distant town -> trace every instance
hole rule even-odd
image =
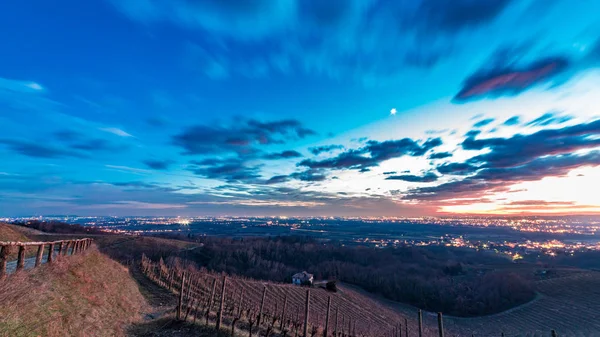
[[[552,257],[592,251],[600,251],[600,219],[592,217],[555,218],[551,217],[495,218],[478,217],[468,218],[435,218],[431,217],[415,218],[389,217],[374,218],[338,217],[314,217],[308,218],[290,217],[124,217],[38,216],[30,217],[2,218],[3,222],[56,221],[94,227],[108,232],[132,235],[185,235],[189,237],[206,236],[225,236],[238,237],[295,235],[316,237],[326,241],[335,240],[348,245],[363,245],[383,248],[392,246],[442,246],[467,248],[501,254],[516,262],[527,257],[534,259],[541,256]]]

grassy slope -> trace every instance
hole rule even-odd
[[[130,276],[126,268],[92,248],[84,254],[63,259],[51,266],[45,265],[39,268],[11,276],[0,282],[0,299],[2,316],[0,314],[0,336],[115,336],[124,335],[127,325],[139,319],[140,313],[147,305],[135,282]]]
[[[22,241],[20,242],[30,241],[28,237],[21,232],[17,227],[17,226],[0,223],[0,241]]]

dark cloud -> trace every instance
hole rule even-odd
[[[433,153],[429,155],[428,159],[443,159],[448,158],[453,156],[452,153],[448,152],[436,152],[438,153]]]
[[[527,123],[526,126],[546,126],[554,124],[561,124],[571,120],[574,117],[563,115],[564,116],[560,116],[555,112],[548,112],[537,118]]]
[[[472,164],[477,164],[483,167],[509,167],[519,165],[542,156],[556,155],[574,152],[583,149],[593,148],[600,145],[600,138],[596,138],[600,133],[600,120],[584,124],[576,125],[559,129],[554,129],[542,130],[529,135],[522,135],[518,134],[508,138],[498,138],[476,139],[471,137],[466,139],[462,144],[463,149],[468,150],[476,150],[489,149],[488,153],[477,155],[467,161]]]
[[[151,159],[147,160],[144,160],[143,163],[148,167],[152,169],[159,170],[166,170],[170,167],[169,166],[174,162],[170,160],[156,160]]]
[[[55,139],[61,142],[67,147],[74,150],[78,150],[86,152],[119,152],[128,148],[128,146],[122,145],[117,145],[105,139],[97,138],[91,138],[79,132],[71,130],[62,130],[53,134]]]
[[[398,173],[395,171],[390,171],[386,172],[383,172],[384,175],[392,175]]]
[[[64,158],[68,157],[79,158],[85,158],[86,155],[76,151],[54,147],[49,145],[22,140],[10,139],[0,139],[0,144],[4,145],[13,152],[26,156],[36,158]]]
[[[277,184],[289,181],[290,179],[290,177],[285,175],[278,175],[272,177],[265,182],[265,184],[269,185],[273,184]]]
[[[489,96],[515,95],[552,78],[565,70],[569,65],[569,61],[563,57],[554,57],[540,60],[522,67],[517,67],[513,65],[503,65],[495,64],[491,69],[488,67],[482,69],[473,74],[464,82],[463,87],[454,99],[457,101],[464,101],[477,98]]]
[[[259,172],[260,166],[248,166],[245,160],[238,158],[228,158],[224,159],[218,158],[209,158],[198,161],[189,161],[192,166],[187,169],[195,174],[206,178],[224,180],[228,182],[251,182],[260,178]]]
[[[342,149],[345,147],[341,145],[324,145],[326,146],[322,146],[312,147],[308,149],[312,154],[317,155],[322,154],[320,153],[330,152],[334,150],[341,149]]]
[[[465,135],[465,137],[474,137],[478,136],[481,132],[481,130],[472,130],[468,131]]]
[[[473,127],[478,128],[486,126],[490,124],[496,120],[493,118],[488,118],[479,121],[474,124]]]
[[[274,153],[270,153],[263,156],[264,159],[273,160],[283,159],[296,158],[303,157],[301,156],[303,155],[296,151],[291,150],[287,150],[285,151]]]
[[[412,175],[400,175],[390,176],[385,179],[388,180],[400,180],[410,182],[420,182],[425,183],[437,181],[438,177],[437,175],[431,172],[429,172],[422,176]]]
[[[379,165],[381,162],[406,155],[418,157],[423,155],[430,150],[442,144],[441,138],[429,139],[422,144],[408,138],[398,140],[392,140],[381,142],[372,140],[366,142],[365,146],[359,149],[352,149],[344,152],[335,157],[330,158],[319,161],[308,159],[301,161],[297,166],[305,166],[314,169],[357,169],[359,170]]]
[[[178,146],[184,149],[184,154],[190,155],[199,154],[209,154],[229,152],[233,152],[243,155],[249,155],[257,152],[256,146],[261,145],[282,144],[288,141],[307,137],[307,136],[316,134],[315,132],[302,126],[301,123],[295,120],[285,120],[270,122],[262,122],[255,120],[241,120],[230,126],[215,126],[199,125],[188,128],[181,133],[173,137],[173,143]]]
[[[511,126],[516,125],[520,123],[520,117],[518,116],[515,116],[511,117],[504,122],[503,125],[507,126]]]
[[[423,0],[415,20],[421,21],[416,23],[425,25],[430,29],[436,32],[454,32],[468,27],[472,27],[485,24],[493,20],[507,7],[511,0],[488,0],[484,1],[474,0],[457,0],[453,1],[439,0]]]
[[[467,150],[487,150],[486,153],[470,158],[464,163],[454,163],[444,164],[437,167],[438,173],[456,175],[467,175],[461,180],[455,181],[432,187],[427,187],[411,190],[404,198],[409,199],[438,201],[452,198],[479,197],[495,192],[508,192],[512,185],[522,182],[535,181],[551,176],[564,176],[577,167],[600,165],[600,153],[597,149],[600,145],[600,119],[593,122],[556,129],[543,130],[529,135],[515,135],[509,138],[494,138],[482,139],[468,138],[462,143],[462,147]],[[582,149],[589,152],[580,155]]]
[[[443,141],[439,138],[429,139],[421,144],[409,138],[404,138],[397,140],[390,140],[382,142],[371,140],[366,142],[365,146],[357,150],[353,149],[341,153],[337,156],[319,161],[308,159],[301,161],[297,166],[305,166],[314,169],[356,169],[360,170],[378,165],[383,162],[389,159],[401,157],[406,155],[416,157],[422,156],[430,150],[441,145]]]
[[[437,167],[437,171],[442,174],[459,175],[467,175],[472,173],[478,169],[474,166],[467,163],[447,163],[449,164],[444,164]]]
[[[290,175],[291,178],[297,179],[302,181],[311,182],[318,182],[323,181],[327,179],[326,175],[316,170],[309,169],[309,170],[301,172],[297,172]]]

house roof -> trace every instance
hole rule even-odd
[[[302,272],[298,273],[297,273],[293,275],[293,278],[303,279],[307,280],[311,278],[313,278],[313,274],[311,274],[305,271]]]

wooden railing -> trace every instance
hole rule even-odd
[[[64,256],[77,254],[89,248],[92,242],[91,238],[83,238],[85,239],[65,240],[46,242],[0,242],[0,279],[4,278],[7,273],[7,264],[9,256],[12,252],[13,248],[17,250],[16,271],[25,269],[26,254],[27,250],[32,248],[37,249],[35,257],[35,262],[34,267],[37,267],[44,262],[44,256],[46,256],[45,263],[52,263],[54,259]],[[44,251],[48,246],[47,253]]]

